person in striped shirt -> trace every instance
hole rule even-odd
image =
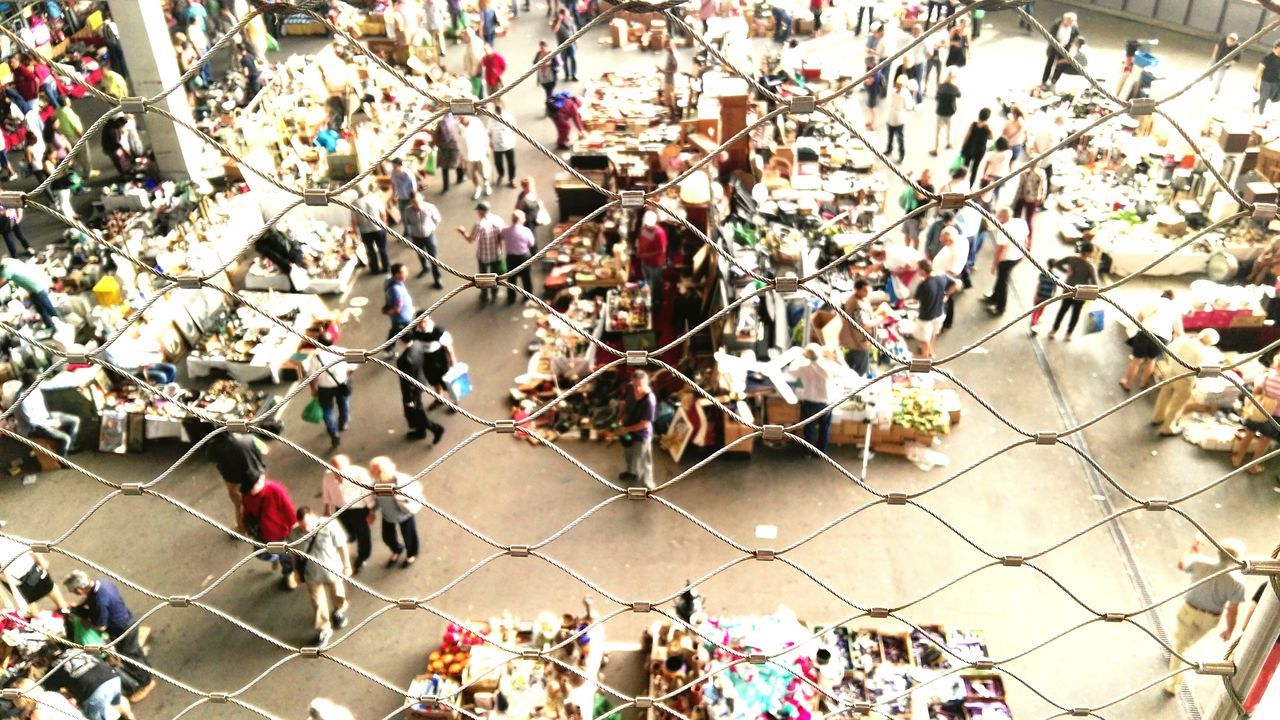
[[[500,273],[504,247],[501,233],[505,226],[504,221],[498,216],[490,212],[489,202],[481,201],[476,206],[477,221],[469,232],[463,225],[456,228],[467,242],[476,245],[476,257],[478,265],[478,273]],[[481,289],[480,302],[484,304],[497,299],[497,287]]]

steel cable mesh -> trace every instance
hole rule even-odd
[[[446,696],[414,697],[408,691],[330,652],[382,616],[395,610],[422,611],[441,620],[468,627],[466,621],[431,605],[433,601],[488,565],[503,557],[534,558],[564,573],[618,606],[551,648],[541,651],[511,646],[489,637],[484,640],[507,653],[511,658],[539,658],[596,685],[621,703],[600,717],[604,720],[629,708],[654,708],[681,720],[690,720],[666,703],[685,690],[741,664],[767,664],[832,699],[838,709],[828,715],[888,716],[883,707],[906,696],[907,692],[870,703],[841,701],[778,659],[794,651],[794,647],[771,653],[745,654],[718,641],[663,608],[685,591],[683,586],[663,596],[641,600],[625,599],[542,550],[612,504],[634,501],[654,503],[670,511],[740,554],[690,582],[694,588],[738,565],[755,561],[777,561],[803,575],[812,583],[855,611],[833,624],[839,625],[863,618],[892,619],[928,638],[958,664],[941,676],[945,678],[970,669],[998,670],[1059,711],[1049,716],[1104,717],[1099,713],[1174,676],[1189,672],[1223,676],[1227,682],[1236,670],[1228,652],[1222,663],[1197,663],[1175,652],[1163,635],[1134,620],[1229,572],[1271,576],[1273,589],[1277,589],[1277,562],[1242,560],[1192,585],[1138,607],[1116,612],[1093,608],[1036,561],[1093,531],[1137,512],[1171,512],[1192,525],[1219,551],[1224,546],[1200,523],[1180,506],[1279,454],[1279,449],[1179,497],[1143,499],[1128,489],[1071,438],[1167,384],[1191,377],[1224,376],[1260,410],[1266,411],[1233,374],[1223,374],[1280,346],[1280,341],[1225,366],[1192,367],[1170,352],[1168,356],[1184,370],[1073,426],[1057,430],[1030,429],[1019,426],[956,375],[943,367],[1009,330],[1036,310],[1068,299],[1105,301],[1141,329],[1142,324],[1107,293],[1138,277],[1213,230],[1244,218],[1268,218],[1276,215],[1276,206],[1250,203],[1241,198],[1210,163],[1206,163],[1215,181],[1241,205],[1243,210],[1192,235],[1143,268],[1103,286],[1069,286],[1055,278],[1060,293],[947,356],[934,360],[897,356],[853,321],[840,304],[809,283],[849,262],[859,252],[907,222],[936,208],[955,208],[966,205],[980,212],[993,229],[1009,236],[997,219],[974,201],[995,186],[1009,182],[1058,149],[1069,146],[1090,131],[1121,116],[1157,115],[1169,123],[1202,161],[1205,157],[1193,138],[1162,108],[1280,26],[1280,18],[1272,21],[1183,88],[1162,99],[1122,101],[1084,70],[1045,28],[1023,10],[1021,0],[977,0],[960,9],[961,16],[979,9],[1015,12],[1064,57],[1111,108],[1051,149],[1031,158],[999,180],[963,195],[940,195],[920,189],[911,178],[867,140],[863,133],[830,107],[834,101],[855,90],[869,75],[887,67],[946,24],[946,19],[928,28],[922,36],[891,54],[864,75],[823,97],[782,97],[734,65],[681,18],[670,13],[684,4],[684,0],[653,2],[635,0],[614,6],[584,25],[538,64],[529,67],[514,81],[486,98],[443,98],[370,52],[362,43],[315,11],[313,4],[304,0],[293,2],[261,2],[212,44],[201,61],[228,45],[248,23],[263,13],[302,13],[327,26],[332,35],[419,96],[434,112],[351,180],[335,188],[292,188],[268,171],[253,166],[217,140],[157,104],[170,93],[180,91],[184,83],[197,73],[200,63],[195,64],[176,83],[154,97],[114,99],[54,64],[53,69],[111,107],[75,143],[54,174],[30,192],[0,192],[0,206],[34,208],[85,234],[101,248],[122,258],[161,283],[157,289],[100,348],[88,353],[70,353],[40,343],[14,327],[0,322],[0,330],[59,359],[0,416],[0,421],[11,417],[22,398],[69,364],[93,363],[155,398],[164,397],[158,388],[107,361],[104,353],[172,289],[214,288],[237,305],[249,308],[327,358],[321,368],[300,381],[270,413],[229,422],[211,418],[199,408],[177,403],[187,414],[218,426],[213,433],[196,442],[178,461],[150,481],[123,483],[102,476],[8,429],[0,427],[0,433],[108,488],[109,492],[90,507],[66,531],[54,539],[39,541],[0,534],[27,545],[33,552],[61,554],[153,600],[154,604],[135,619],[133,629],[165,607],[197,608],[287,653],[238,689],[215,691],[200,689],[159,667],[150,667],[156,677],[198,698],[174,717],[181,717],[204,705],[230,703],[266,718],[276,717],[241,697],[275,670],[292,662],[323,658],[403,698],[403,705],[384,717],[390,718],[417,702],[431,702],[476,719],[476,715],[461,705],[461,693],[468,687],[501,670],[505,662],[487,669],[457,691]],[[291,543],[263,543],[243,534],[162,491],[161,484],[216,436],[225,433],[251,433],[280,442],[319,466],[365,488],[366,494],[341,509],[345,509],[372,495],[403,494],[404,484],[367,483],[344,474],[302,446],[262,426],[263,422],[287,406],[306,384],[330,368],[345,361],[377,366],[411,383],[477,425],[478,429],[411,477],[410,481],[425,477],[473,443],[487,434],[512,434],[533,424],[560,402],[578,392],[603,375],[628,366],[648,366],[664,369],[699,397],[714,404],[725,415],[749,427],[751,432],[733,441],[653,489],[622,487],[604,477],[556,443],[531,432],[530,437],[612,492],[609,496],[542,540],[528,544],[508,544],[494,539],[429,500],[423,503],[426,510],[493,549],[489,555],[431,593],[421,597],[393,598],[353,577],[345,582],[382,605],[325,647],[297,647],[280,640],[246,622],[211,605],[204,599],[237,571],[261,554],[288,551],[324,566],[300,548],[312,534]],[[394,228],[382,225],[398,244],[434,262],[464,283],[448,291],[419,313],[413,325],[467,290],[503,287],[518,293],[558,319],[610,359],[585,377],[541,405],[522,421],[492,420],[475,415],[378,357],[379,352],[393,346],[410,328],[370,349],[323,346],[272,316],[245,297],[211,282],[253,247],[254,242],[298,206],[332,204],[342,206],[372,222],[380,222],[337,196],[354,188],[407,144],[414,133],[426,129],[448,112],[483,116],[506,125],[522,140],[553,161],[561,169],[609,199],[605,205],[572,225],[521,265],[501,274],[469,274],[427,254]],[[893,364],[891,369],[870,382],[868,388],[898,373],[934,373],[950,382],[1021,438],[993,451],[943,479],[911,493],[880,490],[845,466],[806,442],[799,433],[813,418],[789,425],[757,424],[743,418],[675,367],[660,359],[662,355],[689,342],[692,337],[740,306],[770,293],[800,291],[811,295],[864,335]],[[777,106],[716,147],[669,181],[650,191],[612,191],[598,185],[533,138],[487,107],[583,36],[623,11],[659,13],[691,36],[719,63]],[[711,163],[716,155],[772,120],[790,115],[803,116],[819,113],[843,127],[874,154],[883,167],[928,198],[926,203],[896,219],[842,257],[803,277],[778,278],[763,276],[739,264],[732,254],[682,217],[673,214],[652,200]],[[123,113],[158,115],[198,136],[202,141],[242,168],[295,198],[250,236],[236,254],[213,272],[194,276],[174,276],[155,269],[97,231],[35,200],[58,177],[68,172],[77,156],[111,119]],[[510,282],[514,276],[574,235],[580,227],[613,209],[632,211],[650,209],[668,216],[736,270],[761,282],[763,287],[736,300],[661,348],[647,352],[622,352],[604,343],[541,299]],[[1024,556],[1001,555],[979,545],[940,514],[921,503],[920,499],[1016,448],[1028,445],[1063,446],[1093,468],[1113,489],[1131,503],[1044,547]],[[874,497],[781,548],[754,548],[743,544],[662,496],[662,492],[685,480],[738,445],[758,439],[787,440],[820,457],[832,469]],[[862,605],[787,555],[867,510],[880,506],[909,506],[918,509],[987,559],[982,564],[963,572],[915,598],[891,607]],[[65,548],[63,544],[100,509],[119,496],[152,496],[254,548],[193,595],[166,596],[153,590],[104,565]],[[1052,583],[1091,617],[1003,658],[974,658],[957,651],[930,630],[915,623],[900,613],[975,575],[995,567],[1025,567]],[[587,675],[553,654],[611,620],[627,613],[654,613],[690,631],[735,659],[717,666],[660,697],[632,696]],[[1150,680],[1113,699],[1089,706],[1063,704],[1045,694],[1005,666],[1088,626],[1100,623],[1128,624],[1149,637],[1155,647],[1173,653],[1185,666]],[[126,665],[136,662],[114,650],[115,640],[100,646],[83,646],[51,636],[57,642],[95,654],[105,652]],[[0,32],[25,51],[34,50],[7,28],[0,27]],[[863,391],[866,387],[826,406],[827,413]],[[1043,273],[1047,269],[1014,241],[1028,261]],[[17,691],[5,690],[0,697],[16,699]],[[824,633],[816,631],[807,641],[815,641]],[[1271,13],[1278,10],[1269,3],[1263,3]],[[1280,422],[1270,420],[1280,431]]]

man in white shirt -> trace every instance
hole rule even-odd
[[[352,212],[352,223],[365,245],[369,268],[371,274],[380,275],[388,272],[390,267],[385,228],[388,224],[387,206],[382,194],[373,182],[368,182],[362,186],[360,196],[351,204],[361,212]]]
[[[1013,269],[1024,257],[1030,232],[1026,221],[1019,217],[1014,217],[1010,207],[1002,207],[997,210],[997,217],[1002,228],[993,228],[991,232],[996,240],[992,267],[996,277],[991,293],[983,298],[989,312],[997,317],[1005,312],[1007,303],[1009,279]]]
[[[312,394],[320,403],[326,428],[331,439],[331,447],[337,447],[340,442],[340,433],[346,429],[349,423],[350,408],[349,403],[350,389],[348,364],[338,355],[318,350],[309,356],[304,366],[304,371],[309,378],[314,374],[309,384]]]
[[[490,144],[490,137],[486,128],[480,120],[473,117],[464,116],[459,119],[462,123],[462,131],[460,135],[461,152],[464,170],[475,186],[472,199],[479,199],[482,193],[487,196],[492,194],[488,171]]]
[[[970,287],[968,265],[970,242],[956,228],[944,227],[941,233],[940,240],[942,247],[933,259],[933,273],[938,274],[945,274],[958,282],[961,288]],[[942,330],[949,329],[954,321],[954,302],[955,292],[946,296],[946,313]]]
[[[826,452],[829,443],[831,412],[823,412],[828,404],[840,398],[837,379],[848,370],[831,358],[836,348],[824,348],[815,343],[811,343],[805,348],[803,357],[788,374],[797,381],[796,394],[800,401],[801,416],[809,420],[805,425],[803,433],[805,440],[821,452]]]
[[[20,429],[24,429],[30,437],[50,440],[55,443],[54,451],[60,456],[65,458],[69,454],[78,434],[80,420],[77,416],[66,413],[48,410],[42,390],[36,386],[37,374],[31,371],[24,380],[24,391],[31,390],[20,403],[17,413],[20,423]]]

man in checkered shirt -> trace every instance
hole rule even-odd
[[[489,202],[482,201],[476,205],[477,222],[469,232],[462,226],[458,226],[457,230],[468,242],[476,245],[476,256],[479,268],[478,273],[500,273],[501,261],[503,257],[503,244],[501,233],[505,226],[504,221],[498,216],[490,212]],[[480,300],[482,304],[497,300],[497,288],[481,289]]]

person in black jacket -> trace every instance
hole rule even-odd
[[[1077,22],[1076,13],[1066,12],[1049,29],[1050,33],[1064,49],[1071,48],[1080,31]],[[1046,50],[1046,61],[1042,77],[1041,85],[1048,85],[1051,76],[1058,60],[1064,56],[1057,49],[1053,43],[1048,43]]]
[[[963,167],[969,168],[970,186],[978,181],[978,173],[992,137],[992,132],[989,123],[992,112],[989,108],[982,108],[977,116],[977,120],[971,123],[962,142],[960,152]]]
[[[424,439],[429,430],[433,435],[433,444],[438,443],[444,432],[444,427],[431,419],[427,408],[422,401],[423,389],[418,383],[425,385],[429,382],[426,373],[426,355],[423,343],[417,340],[410,340],[403,343],[403,348],[396,361],[396,366],[406,377],[400,377],[400,386],[404,415],[410,429],[407,438],[413,440]]]

